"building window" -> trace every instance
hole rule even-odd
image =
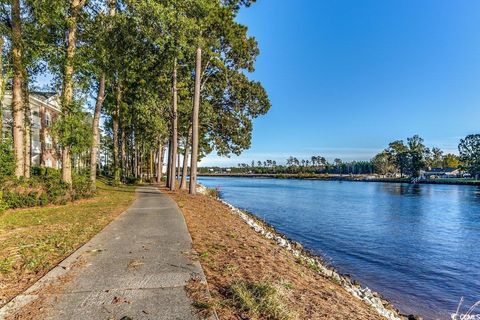
[[[48,128],[51,124],[51,116],[49,112],[46,112],[45,115],[45,123]]]
[[[45,165],[46,167],[50,167],[51,169],[52,165],[52,160],[49,158],[45,160]]]
[[[53,148],[53,145],[51,137],[48,134],[45,138],[45,146],[46,150],[49,150]]]

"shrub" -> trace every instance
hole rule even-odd
[[[51,177],[55,177],[60,179],[61,175],[60,174],[60,170],[52,168],[42,167],[32,167],[31,170],[32,176]]]
[[[3,200],[3,191],[0,190],[0,213],[1,213],[9,207],[7,203]]]
[[[296,315],[288,309],[288,307],[283,304],[281,294],[276,286],[268,283],[248,283],[243,281],[239,281],[231,285],[230,289],[235,304],[241,309],[249,314],[250,316],[255,317],[278,320],[286,320],[295,319]]]
[[[127,176],[125,180],[126,184],[133,185],[135,185],[140,183],[140,179],[133,176]]]
[[[12,142],[10,138],[2,142],[0,137],[0,181],[1,181],[8,177],[13,176],[15,168],[15,160],[12,147]]]
[[[43,206],[51,204],[60,205],[71,201],[94,196],[94,191],[88,178],[84,176],[74,176],[72,187],[60,180],[60,173],[56,169],[36,168],[32,171],[37,175],[28,180],[12,178],[4,181],[0,187],[0,210],[8,208],[21,208],[37,206]]]
[[[220,192],[219,188],[206,188],[206,195],[207,195],[214,198],[218,199],[220,196]]]
[[[45,194],[41,196],[43,202],[47,202],[42,205],[50,204],[64,204],[71,200],[69,192],[69,186],[61,180],[59,176],[51,175],[36,178],[43,186]]]
[[[92,187],[92,183],[88,177],[84,176],[74,176],[73,178],[72,199],[73,200],[92,197],[94,194],[94,190]]]

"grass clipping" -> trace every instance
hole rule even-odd
[[[234,304],[240,309],[251,317],[258,317],[275,320],[287,320],[296,319],[297,315],[293,311],[289,311],[282,301],[282,292],[281,288],[268,283],[249,283],[244,281],[240,281],[235,283],[230,287]]]

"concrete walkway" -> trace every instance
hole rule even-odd
[[[189,259],[192,255],[192,242],[182,214],[174,201],[153,187],[142,187],[137,190],[138,198],[132,206],[86,244],[49,273],[32,287],[0,310],[0,320],[33,307],[34,310],[42,310],[39,319],[133,319],[198,319],[185,290],[185,286],[188,281],[195,278],[203,282],[205,278],[199,262]]]

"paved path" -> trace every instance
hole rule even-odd
[[[174,201],[153,187],[142,187],[137,190],[138,198],[131,207],[85,245],[54,269],[24,294],[18,297],[0,311],[0,318],[13,313],[34,301],[46,311],[41,319],[63,320],[68,319],[133,319],[197,319],[185,290],[186,283],[193,278],[205,280],[200,264],[188,258],[192,247],[191,239],[182,214]]]

